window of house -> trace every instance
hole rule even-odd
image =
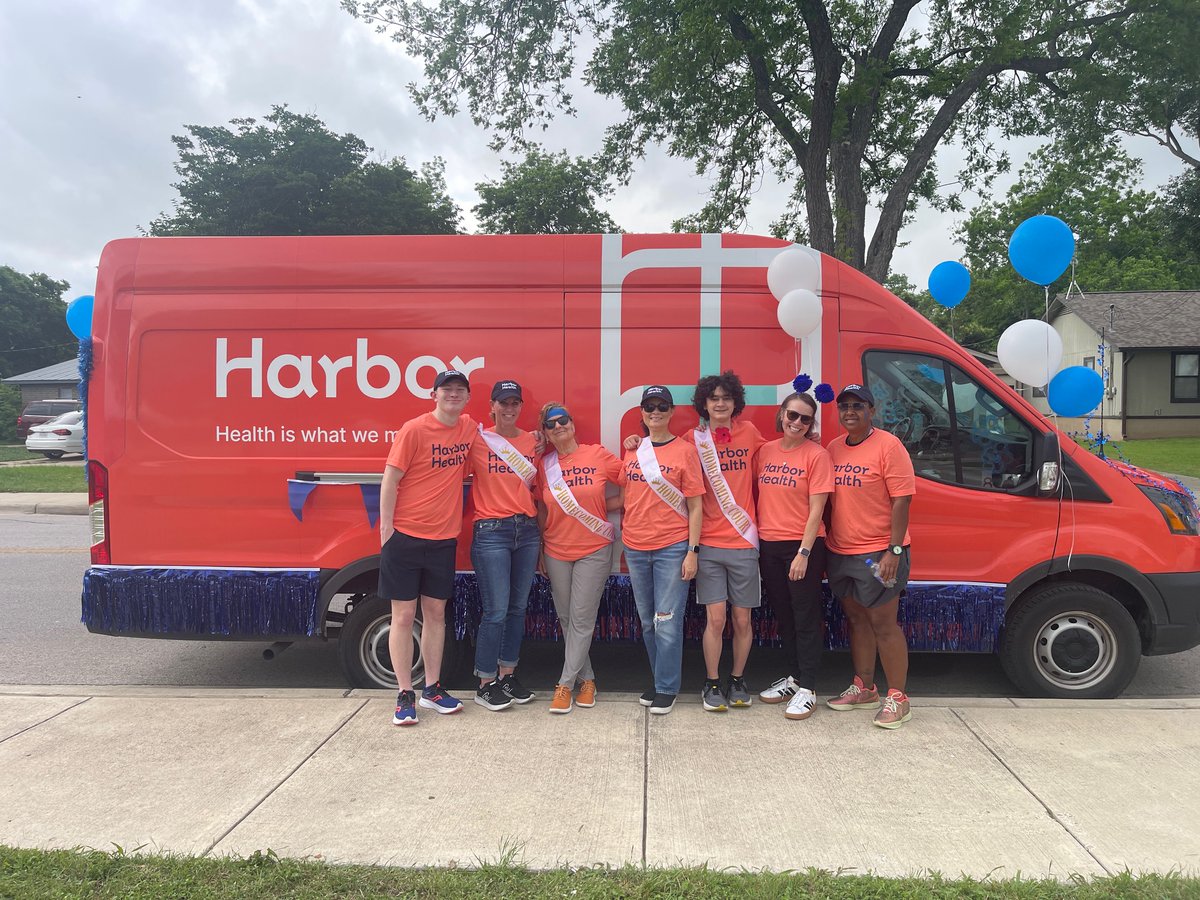
[[[870,351],[863,356],[866,382],[876,399],[874,423],[896,435],[908,450],[917,476],[972,487],[1003,490],[1014,488],[1034,476],[1034,431],[993,394],[956,366],[935,356],[893,351]]]
[[[1083,360],[1083,366],[1088,368],[1095,369],[1095,361],[1096,361],[1094,356],[1085,356]]]
[[[1200,401],[1200,351],[1172,353],[1172,369],[1171,402],[1187,402]]]

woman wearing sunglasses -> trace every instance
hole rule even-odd
[[[908,654],[906,638],[897,621],[899,598],[906,586],[910,570],[908,521],[911,501],[916,489],[912,460],[899,438],[872,425],[874,394],[863,385],[850,384],[837,395],[839,420],[846,433],[830,442],[828,449],[834,466],[834,493],[828,543],[828,572],[831,591],[840,600],[849,623],[851,656],[855,671],[853,682],[841,695],[826,702],[834,710],[879,709],[873,724],[895,730],[911,717],[906,688]],[[882,704],[874,680],[877,653],[890,688]]]
[[[822,519],[826,503],[833,490],[833,469],[829,453],[820,446],[816,420],[818,404],[807,393],[793,393],[784,400],[776,416],[776,430],[784,436],[761,447],[756,462],[758,489],[759,567],[789,666],[788,673],[758,695],[766,704],[788,702],[784,715],[790,719],[807,719],[815,709],[815,687],[822,649],[823,598],[822,585],[826,562],[825,531]]]
[[[525,626],[525,614],[541,543],[532,489],[536,478],[535,436],[516,427],[523,405],[522,387],[513,380],[501,380],[494,385],[491,396],[492,430],[479,425],[479,439],[474,442],[469,456],[475,517],[472,529],[471,559],[476,574],[482,609],[476,644],[475,673],[479,680],[475,703],[494,711],[529,702],[535,695],[521,684],[515,673]]]
[[[620,506],[618,491],[606,500],[606,487],[618,484],[622,462],[601,445],[580,445],[576,440],[576,425],[564,404],[551,402],[542,408],[541,426],[549,444],[538,468],[537,496],[544,543],[543,559],[564,641],[564,665],[550,705],[550,713],[568,714],[575,705],[587,708],[595,706],[596,690],[595,677],[589,655],[600,600],[612,568],[612,549],[616,531],[607,518],[607,512]]]
[[[704,482],[695,448],[675,436],[668,427],[675,407],[670,390],[658,384],[645,388],[640,405],[645,436],[636,450],[627,451],[621,473],[624,514],[622,533],[631,583],[655,685],[639,699],[654,714],[669,714],[680,689],[684,616],[689,581],[695,578],[703,513]]]

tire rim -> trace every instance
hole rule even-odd
[[[1046,622],[1038,632],[1033,647],[1034,664],[1041,676],[1054,686],[1068,690],[1081,691],[1092,687],[1105,679],[1115,667],[1118,655],[1116,634],[1104,620],[1079,610],[1060,614]]]
[[[371,680],[382,688],[396,688],[397,682],[392,665],[388,646],[391,618],[390,614],[384,614],[372,621],[364,631],[358,647],[360,664]],[[414,682],[420,679],[423,672],[423,661],[420,650],[421,622],[418,618],[413,624],[413,664],[412,669]]]

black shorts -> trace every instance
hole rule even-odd
[[[382,599],[408,601],[423,596],[439,599],[451,599],[454,589],[457,539],[433,540],[414,537],[396,530],[383,547],[381,553],[378,594]]]

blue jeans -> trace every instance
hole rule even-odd
[[[536,519],[519,514],[508,518],[479,520],[474,523],[470,556],[476,575],[482,609],[482,616],[477,635],[475,665],[475,676],[489,679],[498,676],[498,666],[516,668],[525,627],[526,608],[541,546],[540,533]]]
[[[646,647],[657,693],[676,695],[680,690],[683,641],[683,623],[689,586],[681,577],[682,565],[688,546],[686,540],[656,550],[640,551],[626,548],[625,556]]]

